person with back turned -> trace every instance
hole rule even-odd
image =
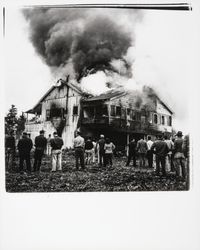
[[[54,132],[53,134],[54,138],[51,139],[50,142],[52,150],[51,149],[52,159],[52,168],[51,172],[56,172],[56,170],[61,171],[62,171],[62,147],[64,143],[63,144],[63,139],[60,137],[59,137],[57,132]]]
[[[36,136],[35,141],[35,145],[34,162],[33,171],[35,172],[40,170],[41,163],[43,155],[47,145],[47,140],[44,136],[45,131],[43,130],[41,130],[39,136]]]
[[[19,161],[20,159],[19,166],[19,171],[22,172],[24,168],[24,160],[26,163],[27,172],[31,172],[31,168],[30,155],[31,150],[33,146],[32,140],[29,138],[27,133],[25,132],[24,131],[22,137],[19,141],[17,145],[17,146],[19,153]]]
[[[126,166],[129,166],[130,163],[133,158],[133,167],[136,167],[136,147],[137,145],[135,139],[132,139],[130,143],[128,145],[128,157],[127,161]]]
[[[160,173],[160,166],[161,164],[162,171],[162,175],[165,176],[166,176],[165,162],[167,153],[169,152],[169,149],[166,142],[164,141],[162,135],[159,135],[157,140],[152,144],[151,149],[156,156],[156,175],[159,175]]]
[[[75,139],[74,140],[75,157],[76,170],[79,170],[79,159],[80,161],[81,169],[84,170],[85,170],[84,155],[85,142],[83,137],[81,135],[80,131],[77,131],[77,135]]]

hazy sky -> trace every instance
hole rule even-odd
[[[189,111],[188,106],[191,83],[191,69],[193,66],[193,61],[194,51],[192,42],[193,34],[191,19],[191,12],[179,11],[144,11],[143,19],[135,26],[136,39],[134,55],[136,59],[135,64],[135,70],[136,78],[154,87],[160,96],[172,109],[175,113],[175,125],[177,129],[188,131],[188,117]],[[6,8],[6,35],[4,40],[5,44],[5,113],[12,104],[15,104],[19,111],[25,111],[31,108],[51,86],[57,80],[52,76],[48,67],[43,63],[41,59],[36,53],[29,39],[29,27],[20,10],[16,8]]]

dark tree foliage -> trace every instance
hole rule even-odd
[[[26,119],[23,113],[18,118],[17,113],[17,109],[15,105],[11,105],[11,107],[8,111],[7,115],[5,117],[5,132],[6,134],[10,134],[11,131],[15,131],[16,133],[16,134],[20,135],[24,130],[25,129],[25,125]]]

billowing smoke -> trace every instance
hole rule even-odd
[[[138,22],[142,17],[142,13],[138,10],[116,9],[100,9],[58,8],[34,8],[32,9],[26,9],[23,11],[26,18],[30,24],[30,38],[37,52],[51,69],[53,73],[62,77],[69,74],[78,81],[87,76],[101,71],[109,77],[111,73],[129,77],[131,76],[131,63],[125,58],[129,49],[134,46],[134,24]]]

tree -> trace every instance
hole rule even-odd
[[[5,118],[5,130],[6,134],[8,134],[12,131],[16,130],[17,124],[17,107],[16,109],[15,105],[11,105],[11,107],[8,112]]]
[[[5,133],[8,134],[12,131],[16,131],[16,134],[20,135],[24,130],[25,129],[25,125],[26,119],[23,113],[18,118],[17,113],[17,107],[16,109],[15,105],[11,105],[11,107],[8,112],[5,118]]]

